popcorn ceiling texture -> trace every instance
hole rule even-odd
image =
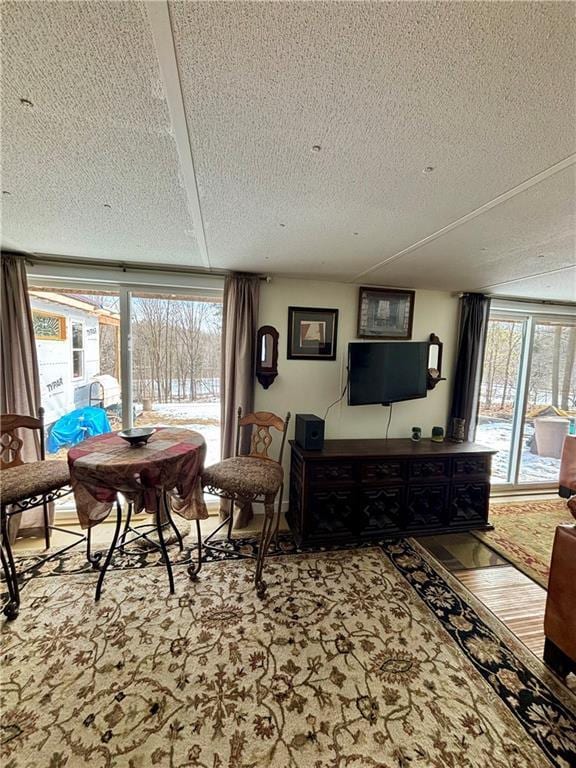
[[[573,231],[569,222],[574,186],[573,167],[555,175],[441,237],[363,276],[359,275],[576,152],[575,21],[572,3],[217,2],[168,1],[209,257],[213,267],[450,290],[471,290],[543,271],[542,252],[546,252],[545,269],[569,268],[575,261]],[[183,186],[146,5],[139,2],[4,2],[3,7],[3,90],[4,175],[3,236],[30,250],[161,264],[202,265]],[[20,97],[32,99],[34,109],[22,107]]]
[[[173,2],[170,6],[212,263],[296,273],[348,279],[480,206],[574,152],[574,10],[564,3],[220,3]],[[469,255],[480,225],[472,221],[469,238],[462,227],[458,255],[463,267],[452,275],[439,269],[431,287],[467,287],[477,287],[509,275],[505,263],[515,246],[511,242],[499,263],[485,263],[470,280],[465,263],[478,264],[479,254]],[[419,251],[402,260],[369,277],[376,282],[425,286],[429,254]],[[557,217],[522,239],[513,270],[531,274],[529,258],[536,237],[548,241],[556,237]],[[533,195],[526,194],[526,210],[521,199],[508,219],[513,230],[523,230],[534,212]],[[567,182],[550,180],[545,187],[555,205]],[[557,261],[572,264],[573,252],[562,249]],[[428,164],[436,170],[427,176],[421,172]]]
[[[451,290],[470,290],[496,283],[495,274],[501,282],[513,279],[523,270],[525,259],[530,258],[539,271],[556,269],[575,263],[574,254],[574,166],[555,174],[455,229],[374,272],[364,279],[382,281],[391,272],[400,283],[408,281],[416,287],[441,286]],[[576,283],[567,281],[568,293],[563,298],[576,298]],[[544,259],[539,258],[540,253],[544,253]]]
[[[145,6],[134,2],[3,2],[3,36],[2,76],[3,188],[12,194],[3,197],[4,235],[29,250],[99,258],[168,263],[200,263],[185,193],[179,177],[179,163]],[[33,109],[20,105],[20,97],[33,101]]]

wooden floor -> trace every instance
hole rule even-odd
[[[545,639],[543,626],[547,591],[470,533],[433,536],[419,539],[420,543],[458,579],[536,656],[542,660]],[[565,682],[568,687],[576,693],[576,675],[570,674]]]
[[[423,538],[419,541],[475,595],[536,655],[542,659],[544,643],[543,623],[547,591],[496,553],[471,534],[453,534]]]
[[[511,565],[457,571],[453,574],[475,595],[537,656],[542,659],[544,643],[543,621],[546,598],[546,591],[540,586]]]

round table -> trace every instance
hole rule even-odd
[[[199,522],[209,516],[203,498],[201,479],[206,451],[205,439],[198,433],[187,429],[167,427],[156,429],[146,445],[132,447],[115,433],[108,433],[91,438],[77,445],[68,452],[68,461],[78,517],[82,528],[90,528],[106,519],[115,504],[117,517],[113,539],[100,573],[96,590],[96,601],[100,598],[104,577],[116,548],[123,548],[127,545],[126,536],[129,531],[131,514],[145,511],[154,514],[158,541],[147,539],[161,550],[168,574],[170,592],[174,594],[174,580],[162,528],[167,523],[174,529],[182,549],[182,540],[171,516],[171,512],[196,522],[198,538],[198,563],[188,569],[191,578],[195,578],[201,566],[201,542]],[[122,507],[118,499],[119,492],[129,501],[128,513],[124,533],[120,535],[122,523]],[[137,539],[147,535],[138,534]]]

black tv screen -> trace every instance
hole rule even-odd
[[[369,342],[365,343],[350,343],[348,349],[348,405],[384,404],[425,397],[427,393],[426,376],[428,361],[428,342]]]

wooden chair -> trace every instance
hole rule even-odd
[[[260,503],[264,504],[264,517],[256,559],[255,584],[258,596],[263,597],[268,587],[262,578],[264,561],[273,537],[277,535],[281,512],[284,476],[282,466],[282,460],[290,414],[287,414],[285,420],[270,412],[254,412],[242,417],[242,409],[238,408],[238,414],[234,457],[226,459],[207,468],[202,477],[203,487],[210,493],[230,501],[230,509],[228,517],[203,542],[208,548],[219,549],[211,543],[212,537],[224,526],[228,525],[227,540],[231,541],[232,528],[235,504]],[[239,456],[241,428],[252,428],[250,454]],[[272,442],[271,427],[281,432],[282,436],[278,459],[274,460],[267,454]],[[278,507],[275,521],[275,501],[278,496]]]
[[[9,533],[9,524],[10,518],[25,511],[39,506],[43,507],[43,524],[46,549],[50,548],[50,534],[52,530],[63,531],[84,540],[84,535],[51,525],[49,517],[49,504],[71,492],[68,465],[66,461],[46,461],[44,442],[44,411],[40,408],[38,418],[14,414],[0,414],[0,531],[1,535],[0,546],[1,562],[6,578],[9,595],[9,601],[4,608],[4,613],[9,620],[14,619],[18,615],[20,600],[18,577],[12,551]],[[25,463],[21,457],[23,442],[17,431],[22,429],[36,430],[39,434],[41,460]],[[49,556],[53,557],[80,542],[75,542]]]

